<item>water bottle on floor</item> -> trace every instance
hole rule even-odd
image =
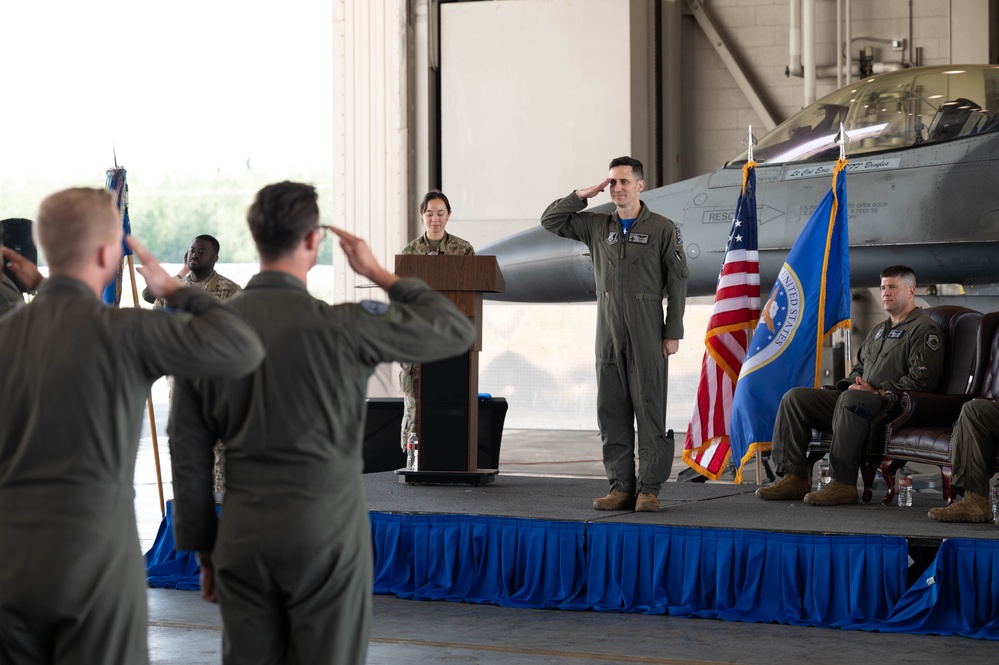
[[[419,443],[417,435],[414,431],[407,437],[407,459],[406,466],[407,470],[415,471],[419,471]]]
[[[816,491],[820,490],[831,481],[831,471],[830,464],[824,456],[818,463],[816,475],[815,489]]]
[[[991,500],[992,516],[993,522],[999,523],[999,482],[996,482],[991,489]]]
[[[903,466],[898,473],[898,489],[897,502],[899,507],[911,507],[912,503],[913,481],[911,473],[907,466]]]
[[[417,470],[417,454],[418,439],[417,434],[414,432],[408,435],[406,449],[406,469],[414,471]]]

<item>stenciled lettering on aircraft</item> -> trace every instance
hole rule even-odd
[[[893,169],[899,168],[900,158],[891,158],[889,159],[860,159],[854,162],[848,161],[847,168],[847,173]],[[823,164],[789,168],[785,176],[785,180],[824,176],[828,177],[832,175],[835,168],[835,163]]]
[[[739,376],[744,376],[768,364],[779,357],[793,337],[801,320],[801,290],[800,281],[786,262],[781,270],[768,300],[763,307],[757,328],[757,332],[762,328],[767,328],[766,343],[749,349]]]

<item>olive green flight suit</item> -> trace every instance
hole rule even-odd
[[[996,449],[999,444],[999,404],[996,400],[982,399],[974,399],[964,404],[960,415],[955,425],[951,439],[952,451],[952,485],[964,491],[970,491],[981,496],[988,497],[990,480],[995,471],[994,464]]]
[[[549,205],[541,219],[542,226],[550,232],[585,243],[590,248],[595,276],[598,311],[595,346],[598,396],[597,407],[605,470],[612,489],[634,494],[641,492],[656,494],[670,475],[674,452],[674,441],[665,437],[666,365],[662,352],[664,338],[682,339],[688,270],[679,231],[673,222],[650,211],[645,204],[625,237],[618,214],[581,212],[587,204],[574,193]],[[636,477],[634,458],[636,418],[638,426],[638,472]],[[669,299],[664,319],[663,297]]]
[[[227,303],[259,332],[268,355],[255,374],[237,381],[177,381],[169,426],[175,500],[175,533],[178,550],[213,551],[216,585],[223,621],[223,662],[231,665],[247,663],[358,664],[365,662],[372,611],[372,561],[370,529],[362,481],[366,384],[378,363],[392,361],[424,362],[445,358],[472,345],[475,328],[459,310],[420,280],[403,278],[389,290],[390,304],[371,301],[333,306],[311,297],[302,281],[282,272],[263,272],[253,277],[242,294]],[[218,437],[225,442],[227,490],[218,527],[212,494],[212,446]]]
[[[0,272],[0,315],[23,305],[24,300],[20,290],[6,275]]]
[[[163,375],[233,377],[247,374],[261,362],[264,351],[258,338],[246,324],[208,295],[194,289],[181,289],[169,299],[172,306],[185,312],[175,314],[106,307],[84,283],[64,277],[48,278],[33,302],[0,319],[0,664],[80,663],[90,665],[148,664],[146,578],[134,511],[134,469],[146,398],[154,381]]]
[[[832,428],[833,438],[830,454],[831,476],[840,482],[856,484],[864,443],[867,439],[870,419],[880,411],[885,399],[877,393],[847,388],[860,376],[876,389],[931,391],[936,389],[943,369],[944,355],[943,335],[937,324],[918,307],[902,321],[893,327],[890,318],[872,329],[858,351],[858,358],[849,376],[839,382],[836,390],[798,387],[789,390],[782,399],[776,416],[771,453],[780,475],[789,473],[807,478],[806,459],[812,428],[825,429]]]
[[[400,374],[400,387],[404,400],[404,412],[401,427],[401,447],[405,451],[409,435],[417,430],[417,397],[419,389],[419,364],[402,363]],[[471,244],[463,239],[445,232],[445,236],[441,241],[439,248],[435,251],[427,238],[425,234],[407,244],[400,253],[405,254],[470,255],[474,255],[474,250]]]

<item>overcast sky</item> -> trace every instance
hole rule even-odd
[[[138,175],[155,180],[169,174],[202,174],[240,171],[248,167],[277,176],[294,172],[329,172],[332,146],[332,3],[321,0],[174,0],[167,2],[108,0],[98,3],[75,0],[3,1],[0,5],[0,175],[6,181],[50,176],[55,184],[97,170],[101,186],[104,170],[113,164],[112,145],[131,179]]]

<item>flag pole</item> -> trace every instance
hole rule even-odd
[[[157,483],[159,502],[162,517],[165,517],[165,503],[160,459],[158,447],[158,441],[153,402],[151,391],[147,398],[147,409],[151,435]],[[136,308],[140,307],[136,281],[133,256],[131,254],[126,257],[128,264],[134,305]]]
[[[845,376],[849,375],[852,369],[852,325],[851,328],[843,331],[844,335],[844,368]],[[840,125],[839,148],[840,146],[839,157],[840,161],[846,160],[846,152],[845,147],[847,139],[845,132],[843,123],[841,121]],[[846,219],[848,224],[849,216],[847,211]]]
[[[762,472],[763,462],[763,458],[761,450],[757,447],[755,455],[755,480],[757,486],[762,486],[763,482],[763,476]],[[751,123],[748,127],[748,136],[747,141],[748,145],[747,162],[754,162],[753,136]]]
[[[158,441],[155,420],[155,415],[151,391],[147,396],[147,409],[152,441],[159,501],[161,512],[161,516],[165,518],[165,506],[161,468],[158,447]],[[140,307],[135,274],[134,261],[132,254],[127,252],[126,257],[128,265],[134,308]],[[121,198],[117,202],[119,206],[119,212],[126,227],[126,232],[130,231],[127,226],[127,187],[123,180],[120,194]],[[114,171],[123,170],[117,163],[116,149],[113,145]],[[120,304],[120,283],[117,295],[118,300]]]

